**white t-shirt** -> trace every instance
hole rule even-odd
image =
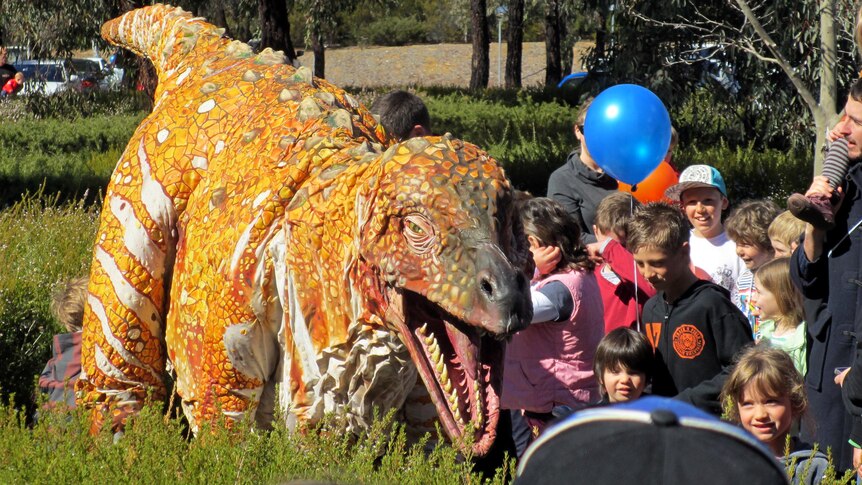
[[[713,282],[729,290],[731,301],[735,302],[739,301],[737,286],[737,280],[745,267],[744,263],[736,253],[736,245],[724,232],[712,238],[697,237],[693,230],[690,237],[691,257],[692,263],[710,276]]]

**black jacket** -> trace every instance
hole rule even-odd
[[[0,88],[2,88],[10,78],[11,79],[18,72],[16,68],[10,64],[2,64],[0,67]]]
[[[562,205],[568,213],[576,219],[582,231],[582,240],[587,243],[595,242],[592,227],[598,205],[605,196],[617,190],[618,182],[606,173],[590,170],[580,159],[579,148],[568,155],[566,163],[551,174],[548,182],[547,197],[554,199]],[[585,239],[584,234],[589,235]]]
[[[808,371],[806,378],[810,414],[817,427],[803,437],[807,440],[819,442],[822,450],[831,447],[840,470],[851,466],[851,449],[847,442],[848,435],[857,442],[862,441],[862,355],[859,348],[862,332],[862,227],[853,228],[862,218],[862,162],[850,166],[843,188],[845,197],[835,218],[835,226],[826,233],[822,254],[816,261],[808,261],[801,243],[791,258],[791,275],[805,298],[808,348]],[[835,367],[853,366],[843,384],[844,400],[848,413],[840,409],[841,389],[833,383]],[[803,420],[803,434],[807,428]]]
[[[690,287],[673,303],[666,303],[663,291],[648,300],[643,311],[644,331],[655,351],[656,359],[652,382],[652,394],[662,396],[673,396],[714,414],[721,415],[719,396],[722,387],[732,367],[734,356],[746,345],[752,343],[751,327],[743,314],[730,300],[727,290],[710,282],[699,280]]]

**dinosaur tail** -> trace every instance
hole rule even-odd
[[[164,75],[177,65],[200,41],[208,38],[212,40],[219,39],[225,31],[179,8],[160,4],[133,10],[103,24],[101,31],[102,37],[112,44],[125,48],[149,59],[153,64],[161,81]]]

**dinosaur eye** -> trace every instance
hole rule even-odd
[[[436,241],[436,237],[432,224],[425,216],[418,214],[411,214],[404,218],[402,232],[411,249],[418,254],[423,254],[429,252]]]

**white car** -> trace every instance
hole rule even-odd
[[[91,60],[79,59],[75,59],[67,61],[56,60],[24,61],[15,64],[16,68],[25,75],[23,94],[35,93],[39,92],[48,95],[57,93],[66,90],[84,91],[101,88],[100,83],[103,78],[99,64]]]

